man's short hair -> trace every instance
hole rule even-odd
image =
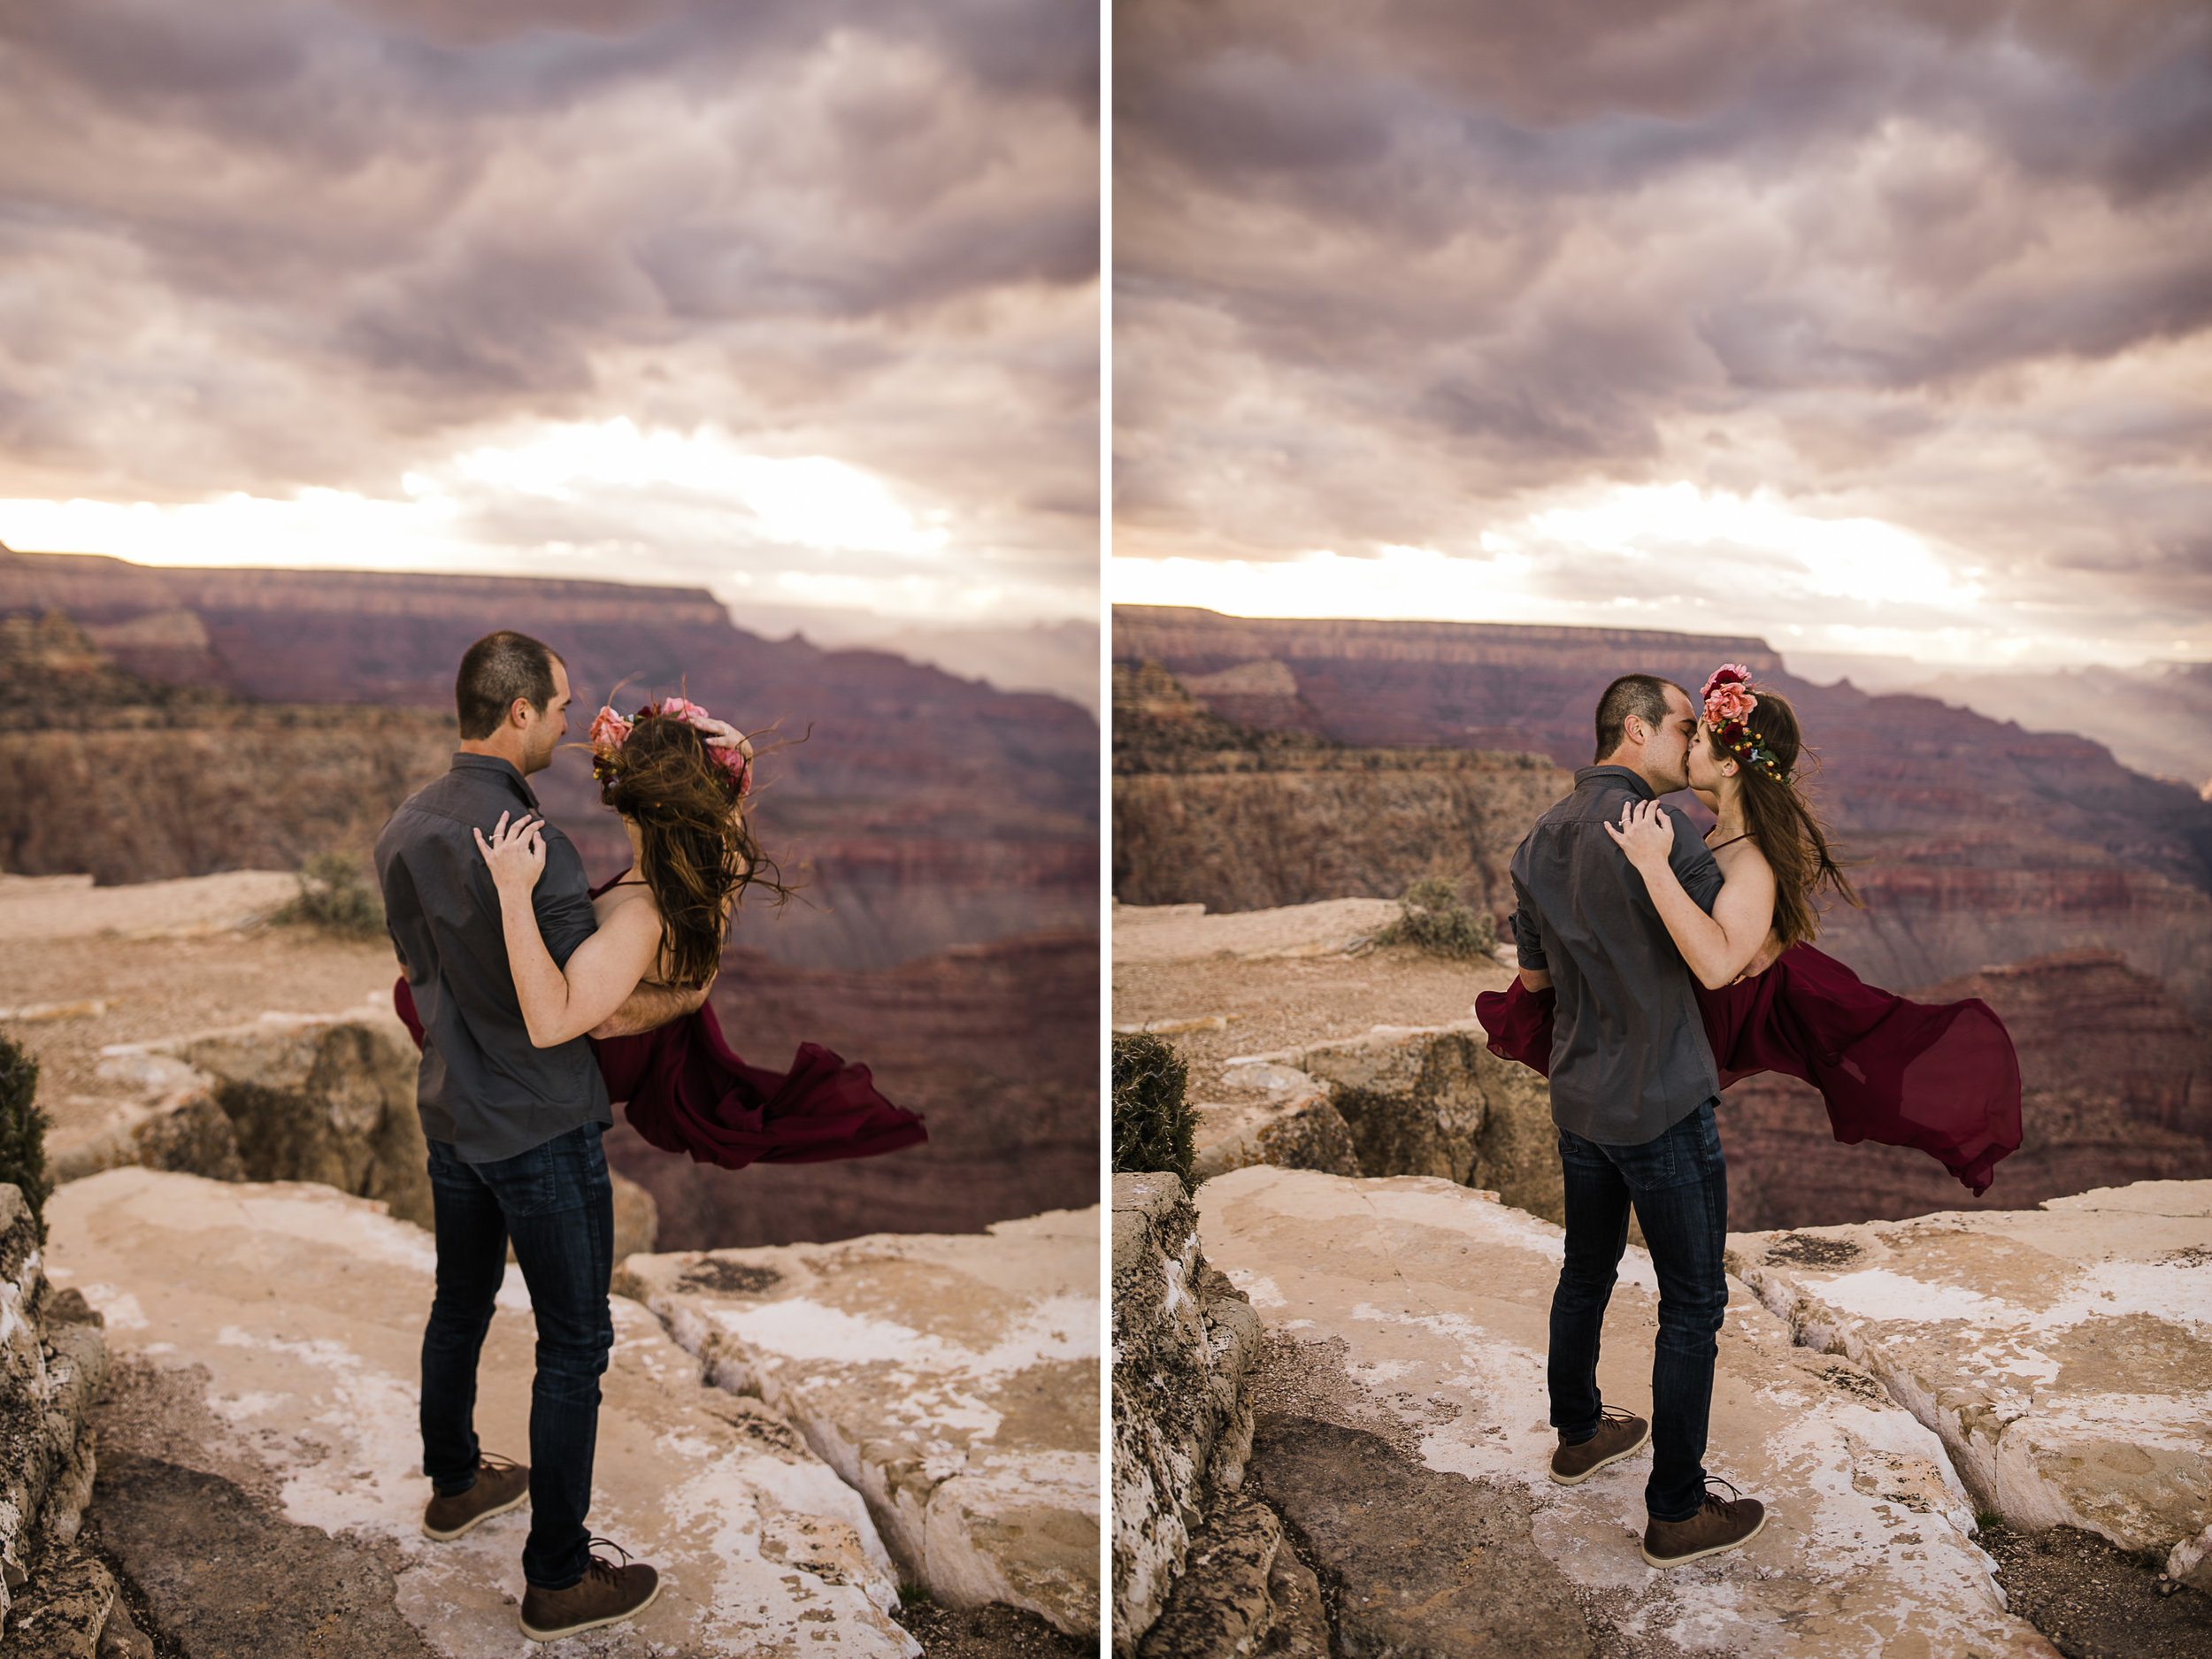
[[[526,698],[541,714],[556,695],[553,664],[565,661],[538,640],[514,631],[500,630],[479,639],[464,654],[456,680],[456,695],[460,737],[467,741],[490,738],[505,721],[514,699]]]
[[[1618,677],[1608,686],[1598,703],[1594,718],[1596,745],[1593,764],[1601,764],[1624,741],[1626,721],[1632,714],[1655,729],[1663,725],[1669,714],[1665,689],[1682,691],[1686,701],[1690,694],[1674,682],[1650,674],[1632,673]]]

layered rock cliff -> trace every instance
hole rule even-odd
[[[1538,756],[1447,749],[1355,749],[1296,729],[1263,731],[1217,718],[1157,664],[1115,666],[1112,861],[1115,897],[1131,905],[1202,902],[1212,911],[1246,910],[1347,897],[1396,897],[1424,876],[1447,877],[1477,906],[1509,911],[1513,899],[1506,865],[1528,822],[1569,786],[1565,775]]]
[[[1429,746],[1532,750],[1567,768],[1589,762],[1595,699],[1611,677],[1629,670],[1656,672],[1694,688],[1721,660],[1740,662],[1795,704],[1818,761],[1809,790],[1841,838],[1870,909],[1832,910],[1823,944],[1873,981],[1920,985],[2040,953],[2096,947],[2120,951],[2134,968],[2157,975],[2198,1018],[2212,1012],[2212,810],[2193,789],[2127,771],[2101,745],[2066,733],[2032,733],[1924,697],[1870,697],[1847,684],[1821,687],[1793,678],[1760,641],[1624,631],[1447,624],[1252,619],[1171,607],[1116,607],[1113,651],[1118,663],[1156,662],[1186,682],[1225,687],[1198,698],[1216,716],[1256,727],[1379,749]],[[1445,843],[1459,832],[1451,818],[1439,818],[1433,836]],[[1149,878],[1155,901],[1171,898],[1171,878]]]
[[[11,657],[9,708],[31,710],[39,730],[0,729],[0,759],[26,780],[0,826],[0,859],[19,874],[92,869],[109,881],[296,862],[295,841],[362,845],[392,804],[443,767],[455,665],[469,641],[498,626],[535,634],[565,655],[583,710],[617,691],[625,705],[679,688],[752,731],[775,728],[784,746],[762,763],[762,836],[787,869],[804,874],[815,904],[756,943],[782,959],[819,966],[881,967],[960,943],[1091,925],[1096,910],[1096,723],[1087,710],[1052,696],[1008,694],[878,651],[824,651],[800,639],[772,642],[741,631],[705,592],[593,583],[347,572],[149,569],[111,559],[0,552],[0,656]],[[628,853],[578,753],[566,752],[535,781],[549,814],[573,835],[595,875],[612,875]],[[47,612],[74,619],[81,648],[39,637]],[[319,805],[293,808],[282,796],[324,794]],[[104,852],[111,825],[128,854]]]

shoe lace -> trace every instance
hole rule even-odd
[[[1624,1409],[1615,1406],[1602,1406],[1601,1410],[1601,1417],[1608,1421],[1624,1421],[1633,1418],[1635,1414]]]
[[[523,1466],[514,1460],[499,1455],[480,1451],[478,1462],[480,1470],[489,1472],[502,1472],[517,1470]]]
[[[597,1536],[588,1538],[588,1549],[595,1550],[603,1546],[623,1557],[620,1565],[594,1554],[588,1559],[587,1572],[593,1576],[610,1578],[617,1578],[634,1559],[628,1552],[611,1540]]]
[[[1718,1494],[1709,1489],[1704,1494],[1701,1508],[1712,1508],[1724,1509],[1730,1507],[1732,1500],[1722,1498]],[[1709,1487],[1715,1483],[1726,1487],[1735,1500],[1740,1500],[1743,1495],[1740,1490],[1723,1478],[1709,1475],[1706,1478]]]

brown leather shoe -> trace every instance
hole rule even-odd
[[[1551,1479],[1558,1485],[1579,1484],[1607,1465],[1634,1455],[1649,1442],[1649,1423],[1618,1408],[1605,1407],[1598,1431],[1591,1440],[1574,1445],[1560,1444],[1551,1460]]]
[[[1767,1514],[1761,1502],[1739,1495],[1731,1502],[1709,1490],[1697,1514],[1678,1523],[1649,1519],[1641,1547],[1642,1558],[1651,1566],[1664,1568],[1723,1553],[1745,1544],[1763,1529]],[[1723,1479],[1732,1494],[1738,1490]]]
[[[522,1601],[519,1615],[521,1632],[533,1640],[548,1641],[624,1620],[642,1610],[655,1600],[660,1588],[657,1572],[650,1564],[629,1562],[627,1554],[604,1539],[593,1538],[592,1545],[604,1545],[624,1555],[624,1564],[618,1566],[596,1555],[589,1558],[583,1578],[566,1590],[550,1591],[530,1586]]]
[[[426,1536],[438,1541],[448,1541],[461,1536],[482,1520],[511,1511],[527,1501],[529,1469],[496,1455],[480,1455],[477,1480],[467,1491],[449,1495],[434,1495],[426,1507],[422,1529]]]

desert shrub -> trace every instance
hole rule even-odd
[[[1187,1066],[1170,1044],[1156,1035],[1116,1036],[1112,1043],[1112,1170],[1117,1172],[1176,1172],[1187,1192],[1194,1188],[1195,1114],[1186,1099]]]
[[[0,1033],[0,1180],[19,1187],[32,1212],[42,1244],[46,1237],[42,1209],[53,1187],[48,1176],[44,1141],[48,1119],[35,1100],[39,1068],[35,1059],[12,1039]]]
[[[1442,877],[1430,877],[1415,883],[1401,899],[1401,917],[1375,935],[1378,944],[1412,944],[1429,953],[1454,959],[1490,958],[1499,944],[1493,918],[1471,910],[1463,902],[1454,884]]]
[[[370,937],[383,933],[386,926],[379,891],[365,880],[356,859],[343,853],[327,852],[312,856],[297,873],[298,895],[274,912],[271,919],[280,924],[315,926],[348,937]]]

